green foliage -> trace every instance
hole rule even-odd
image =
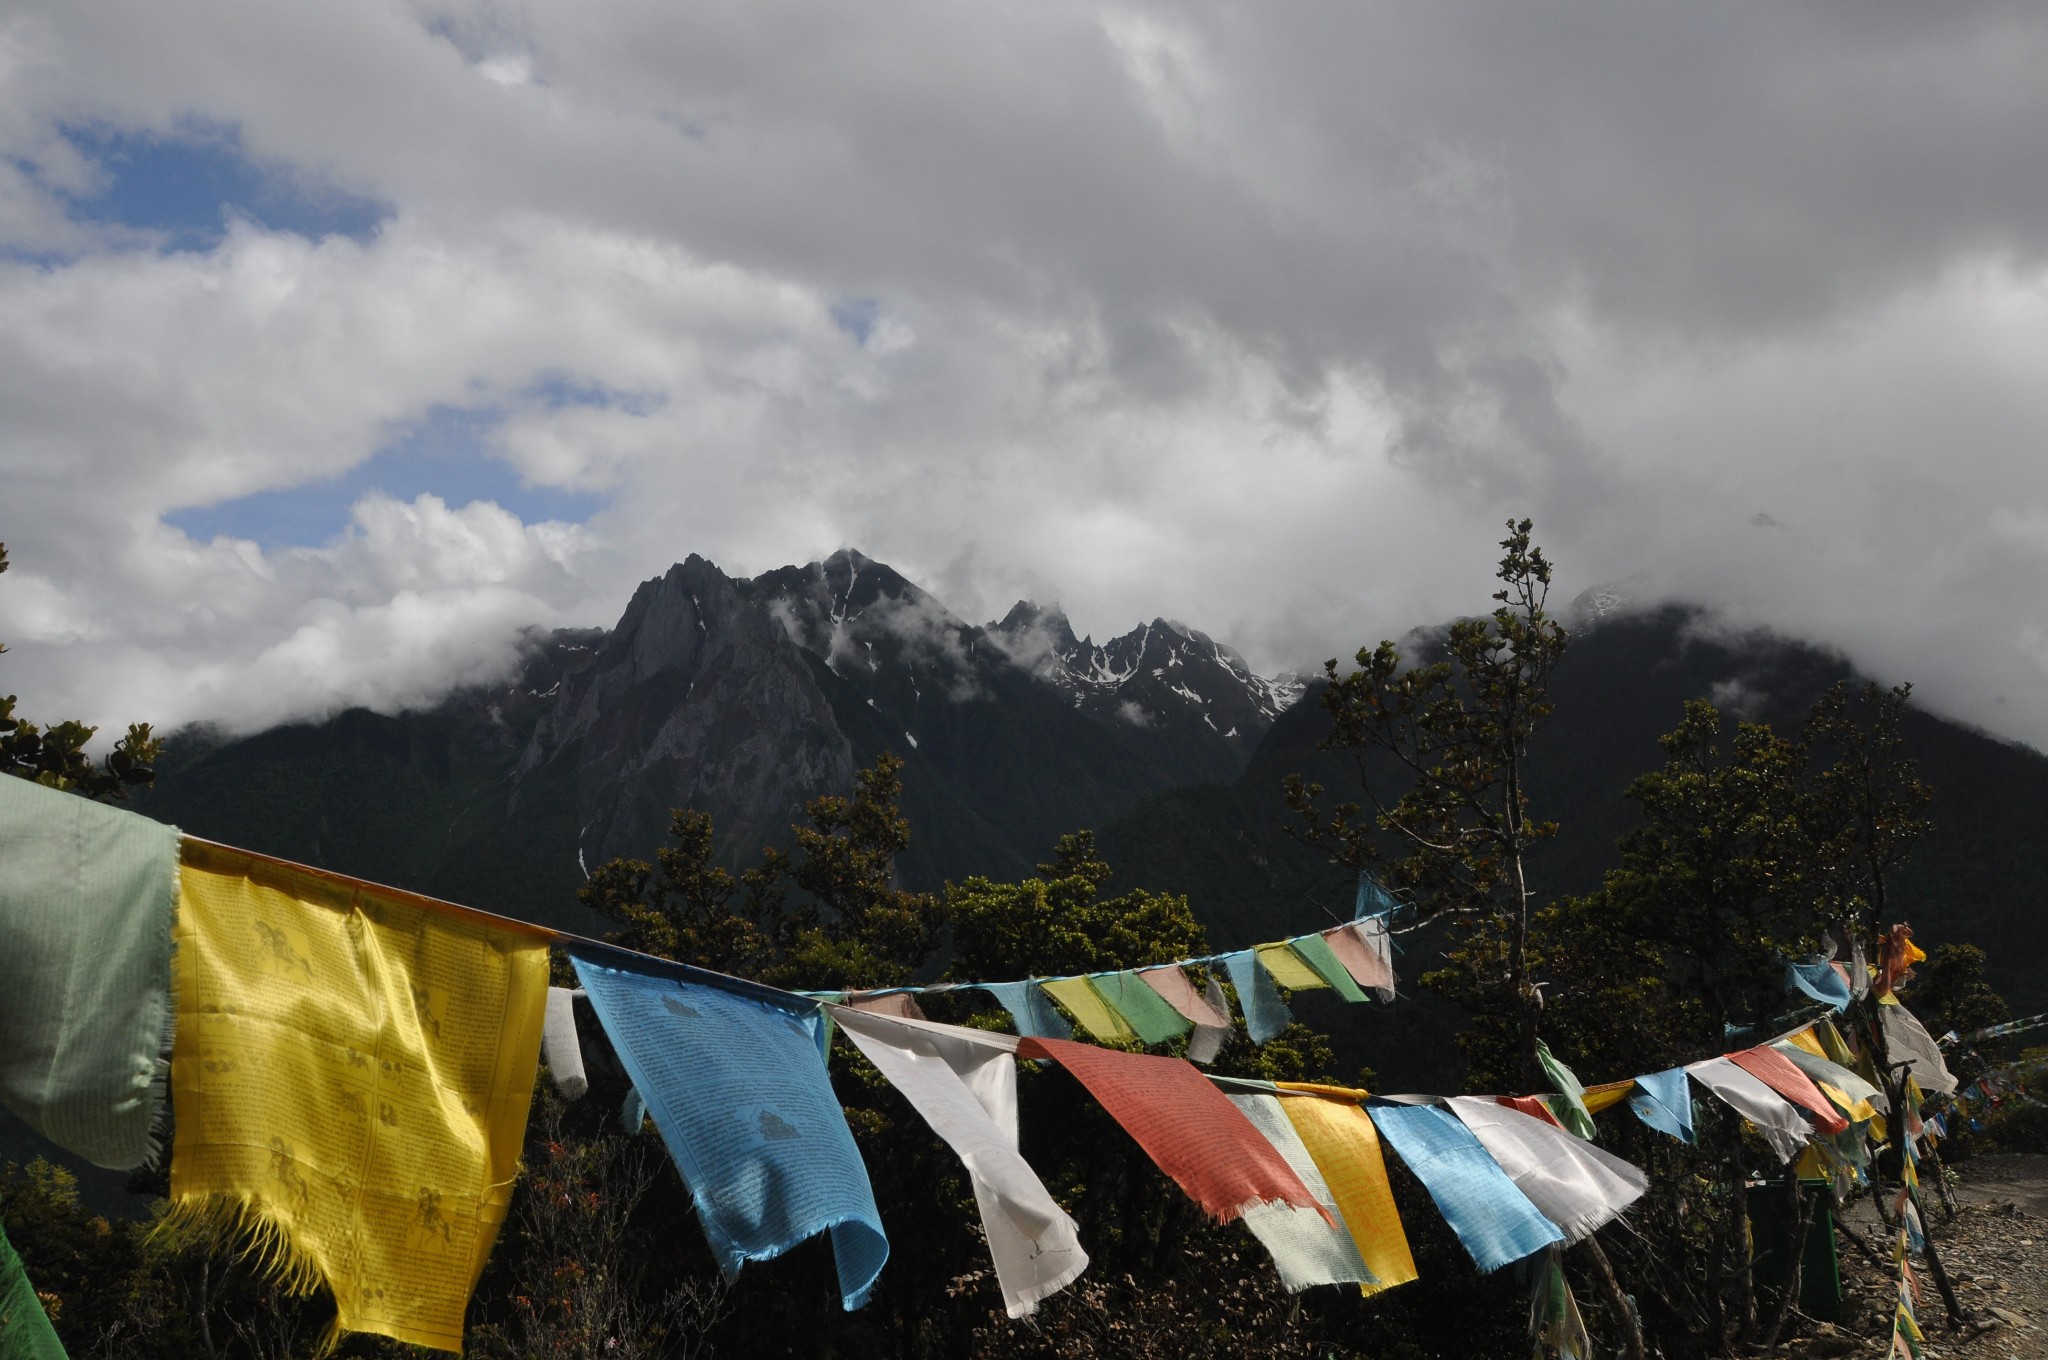
[[[759,922],[771,915],[772,878],[757,870],[745,874],[746,900],[734,909],[743,881],[715,863],[712,818],[705,813],[680,808],[672,814],[669,842],[657,852],[658,868],[639,860],[617,859],[597,867],[579,892],[579,901],[603,917],[622,926],[607,937],[623,947],[713,970],[755,977],[773,958],[776,943]]]
[[[1632,782],[1626,794],[1641,810],[1643,823],[1619,842],[1619,863],[1597,893],[1556,903],[1538,915],[1538,950],[1555,992],[1546,1023],[1597,1071],[1653,1070],[1718,1049],[1727,1026],[1749,1027],[1785,1009],[1785,959],[1813,953],[1832,918],[1836,902],[1815,866],[1827,837],[1813,830],[1816,780],[1808,744],[1779,737],[1765,724],[1727,724],[1710,702],[1688,702],[1679,726],[1660,740],[1666,763]]]
[[[1038,876],[1004,885],[977,876],[947,888],[944,900],[953,924],[954,961],[949,975],[963,980],[1001,980],[1029,976],[1059,976],[1138,966],[1202,954],[1207,948],[1204,932],[1182,897],[1155,894],[1141,889],[1107,899],[1100,894],[1112,871],[1097,853],[1093,832],[1079,831],[1060,838],[1051,863],[1038,865]]]
[[[2012,1019],[2010,1004],[1985,980],[1986,952],[1977,945],[1951,942],[1935,945],[1926,960],[1915,968],[1910,982],[1898,990],[1901,999],[1933,1034],[1940,1035],[1950,1031],[1965,1034]]]
[[[0,773],[25,778],[52,788],[75,791],[93,799],[118,800],[132,787],[150,785],[164,744],[153,735],[149,724],[132,724],[100,765],[84,749],[98,729],[73,720],[42,727],[16,715],[17,695],[0,696]],[[10,568],[4,544],[0,543],[0,574]]]
[[[1286,794],[1301,838],[1355,871],[1377,870],[1381,880],[1412,902],[1423,919],[1447,916],[1455,921],[1445,967],[1424,982],[1471,1010],[1484,1029],[1503,1029],[1514,1037],[1516,1060],[1501,1073],[1481,1068],[1474,1077],[1528,1088],[1538,1079],[1535,1048],[1540,1000],[1529,969],[1526,940],[1532,895],[1523,861],[1530,848],[1555,834],[1556,825],[1531,819],[1524,764],[1531,738],[1550,711],[1548,680],[1567,647],[1567,633],[1546,611],[1552,566],[1532,541],[1530,520],[1508,523],[1491,615],[1454,622],[1441,644],[1442,658],[1410,667],[1391,640],[1357,651],[1357,669],[1344,675],[1332,659],[1321,701],[1333,724],[1320,749],[1351,754],[1370,810],[1356,801],[1322,807],[1323,786],[1290,775]]]
[[[935,895],[905,891],[897,884],[893,863],[910,845],[909,823],[900,811],[902,758],[885,751],[869,769],[857,772],[854,797],[823,796],[807,804],[808,825],[796,826],[794,853],[764,849],[762,873],[786,876],[801,895],[793,906],[771,908],[783,958],[761,978],[774,984],[818,988],[901,986],[934,954],[944,937],[944,904]]]
[[[716,1269],[665,1277],[638,1247],[659,1214],[675,1212],[679,1188],[658,1141],[571,1120],[561,1101],[544,1082],[537,1091],[520,1188],[493,1259],[503,1263],[468,1339],[469,1354],[506,1360],[680,1359],[708,1353],[707,1335],[729,1309],[730,1291]]]
[[[66,1343],[117,1332],[123,1306],[122,1289],[105,1286],[134,1277],[141,1257],[132,1235],[81,1205],[75,1177],[67,1170],[38,1157],[24,1167],[10,1163],[0,1171],[0,1208],[4,1208],[7,1234],[21,1257],[28,1274]]]
[[[1063,836],[1036,875],[1011,884],[973,877],[934,898],[897,888],[893,864],[911,842],[898,802],[900,762],[888,756],[860,775],[853,797],[813,800],[788,852],[766,850],[758,867],[736,877],[718,866],[710,818],[680,810],[656,865],[618,860],[592,874],[582,901],[621,927],[611,938],[636,949],[798,987],[887,986],[926,974],[950,924],[950,978],[996,980],[1119,969],[1204,954],[1209,946],[1184,897],[1137,890],[1107,895],[1111,871],[1086,830]],[[845,1316],[822,1278],[806,1288],[808,1250],[744,1275],[716,1310],[732,1316],[713,1333],[766,1353],[788,1336],[839,1354],[1019,1354],[1028,1334],[999,1319],[977,1231],[973,1196],[956,1158],[857,1053],[843,1045],[834,1056],[833,1081],[889,1222],[893,1259],[868,1309]],[[1116,1287],[1048,1301],[1044,1337],[1091,1334],[1111,1293],[1213,1299],[1211,1316],[1177,1318],[1171,1336],[1206,1338],[1202,1354],[1255,1339],[1275,1353],[1320,1353],[1306,1334],[1288,1338],[1293,1305],[1265,1272],[1249,1272],[1239,1230],[1208,1225],[1076,1082],[1053,1065],[1022,1071],[1024,1139],[1034,1166],[1081,1224],[1099,1277]],[[654,1353],[655,1319],[670,1315],[651,1278],[634,1284],[618,1253],[595,1245],[605,1234],[636,1241],[644,1216],[685,1211],[667,1177],[647,1186],[607,1170],[622,1164],[615,1134],[554,1112],[546,1098],[514,1213],[517,1268],[494,1272],[486,1291],[492,1353],[570,1354],[562,1341],[595,1315],[619,1318],[620,1353]],[[1325,1038],[1300,1024],[1260,1048],[1239,1035],[1221,1054],[1215,1070],[1268,1079],[1331,1080],[1334,1064]],[[962,991],[923,998],[935,1017],[970,1023],[1003,1023],[985,995]],[[693,1242],[670,1279],[708,1283],[716,1272],[701,1244]],[[581,1247],[579,1232],[602,1219],[610,1225]]]
[[[2036,1047],[2024,1051],[2017,1062],[2002,1069],[2004,1087],[1995,1105],[1983,1113],[1983,1131],[1972,1139],[1976,1150],[2010,1153],[2048,1154],[2048,1048]]]
[[[763,849],[760,863],[737,877],[718,864],[711,816],[691,809],[672,812],[670,842],[657,853],[658,867],[636,860],[614,860],[597,868],[578,894],[584,905],[623,928],[608,936],[613,942],[654,955],[785,986],[822,990],[900,986],[935,953],[945,935],[946,905],[937,895],[909,892],[897,886],[893,864],[910,844],[910,827],[897,806],[901,793],[901,758],[885,753],[868,769],[857,772],[854,796],[814,798],[806,807],[807,822],[793,828],[794,850]]]
[[[1824,693],[1808,717],[1804,740],[1827,761],[1816,773],[1808,821],[1815,834],[1814,877],[1829,899],[1833,916],[1868,940],[1890,918],[1890,878],[1903,867],[1932,824],[1923,814],[1933,800],[1933,791],[1919,779],[1917,763],[1905,754],[1904,727],[1912,686],[1884,688],[1870,682],[1857,691],[1840,681]]]

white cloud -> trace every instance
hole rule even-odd
[[[1500,519],[1530,511],[1571,588],[1643,569],[1665,589],[1834,645],[1952,713],[2048,747],[2048,687],[2035,603],[2048,582],[2040,361],[2048,357],[2048,87],[2035,78],[2048,20],[2018,4],[1928,19],[1915,8],[1616,14],[1595,4],[1524,13],[1420,4],[1295,14],[1131,3],[975,11],[901,5],[388,2],[311,9],[213,0],[25,7],[0,28],[0,442],[6,537],[18,566],[0,585],[5,680],[39,711],[257,722],[352,702],[403,704],[507,662],[520,623],[609,623],[635,582],[694,550],[745,573],[855,545],[930,586],[962,618],[997,617],[1018,594],[1065,600],[1077,630],[1104,636],[1161,613],[1188,618],[1269,669],[1312,661],[1483,601]],[[367,238],[312,241],[243,222],[212,249],[164,254],[66,216],[66,199],[106,181],[62,128],[228,127],[274,171],[393,205]],[[523,524],[494,506],[364,499],[334,543],[302,550],[187,541],[165,514],[344,473],[440,408],[493,417],[485,448],[531,484],[610,497],[586,526]]]

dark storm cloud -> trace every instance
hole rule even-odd
[[[852,543],[928,581],[967,617],[1000,613],[1014,594],[1060,594],[1084,631],[1175,613],[1274,665],[1303,662],[1481,601],[1498,519],[1534,512],[1572,587],[1619,575],[1842,647],[1953,713],[2048,744],[2048,479],[2040,361],[2048,357],[2048,25],[2033,6],[1497,5],[693,5],[47,6],[0,24],[0,292],[17,318],[0,395],[22,527],[6,526],[23,566],[0,592],[16,675],[109,711],[168,693],[177,716],[244,711],[235,676],[263,674],[268,713],[431,692],[437,673],[496,663],[514,618],[607,620],[634,581],[693,549],[750,571]],[[334,544],[279,553],[228,537],[191,543],[164,516],[339,477],[442,410],[483,413],[482,446],[533,487],[610,501],[583,524],[532,523],[420,501],[369,501]],[[65,129],[157,138],[221,128],[263,173],[390,213],[369,234],[313,240],[246,210],[207,249],[167,250],[73,210],[106,174]],[[337,677],[300,664],[364,629],[391,642]],[[404,645],[450,616],[485,620],[451,650]],[[249,661],[180,689],[195,652]],[[132,546],[90,552],[86,526],[112,520]],[[550,383],[616,395],[593,403],[542,400]],[[199,621],[166,622],[161,602],[203,598]]]

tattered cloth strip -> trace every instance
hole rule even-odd
[[[1862,1070],[1868,1064],[1861,1061],[1856,1053],[1852,1051],[1838,1028],[1830,1019],[1822,1018],[1815,1022],[1806,1033],[1810,1032],[1816,1039],[1822,1055],[1837,1065],[1857,1071],[1868,1080],[1871,1074]]]
[[[1788,982],[1792,987],[1840,1012],[1847,1009],[1851,1001],[1850,981],[1831,963],[1825,960],[1802,962],[1788,962]]]
[[[1846,1119],[1832,1106],[1804,1073],[1784,1055],[1770,1047],[1756,1047],[1727,1055],[1731,1061],[1762,1081],[1774,1091],[1810,1113],[1821,1131],[1831,1135],[1845,1132],[1848,1126]]]
[[[1074,1281],[1089,1264],[1075,1225],[1018,1152],[1016,1038],[985,1031],[890,1019],[852,1011],[839,1011],[835,1017],[844,1033],[960,1158],[973,1188],[1006,1310],[1012,1319],[1032,1314],[1040,1301]]]
[[[1366,1002],[1367,998],[1332,950],[1327,941],[1318,933],[1291,938],[1289,945],[1295,954],[1348,1002],[1359,1003]]]
[[[1872,986],[1881,999],[1889,999],[1895,988],[1909,978],[1913,964],[1925,961],[1927,955],[1912,941],[1913,931],[1909,925],[1901,923],[1892,926],[1882,937],[1877,975]]]
[[[1292,990],[1309,990],[1329,988],[1330,984],[1312,968],[1284,941],[1257,945],[1254,951],[1261,963],[1277,983]]]
[[[1893,1003],[1880,1008],[1887,1050],[1892,1064],[1911,1063],[1911,1076],[1927,1091],[1952,1096],[1959,1084],[1947,1067],[1937,1044],[1922,1024],[1903,1004]]]
[[[1589,1113],[1596,1115],[1622,1102],[1633,1091],[1635,1083],[1633,1078],[1586,1088],[1584,1092],[1584,1103]]]
[[[1394,965],[1394,952],[1388,915],[1383,914],[1356,921],[1353,925],[1353,929],[1366,946],[1379,960],[1388,980],[1381,992],[1382,1001],[1394,1000],[1394,988],[1397,980]]]
[[[557,1092],[566,1100],[579,1100],[588,1092],[588,1084],[574,1012],[574,994],[567,988],[548,987],[542,1042],[543,1059]]]
[[[1233,1104],[1191,1065],[1181,1059],[1103,1049],[1072,1041],[1027,1039],[1020,1042],[1018,1057],[1054,1059],[1076,1078],[1169,1177],[1216,1220],[1232,1221],[1254,1206],[1278,1201],[1320,1213],[1319,1203],[1286,1162]]]
[[[1378,1130],[1423,1185],[1481,1272],[1490,1272],[1564,1239],[1562,1230],[1542,1215],[1466,1126],[1448,1112],[1433,1105],[1404,1105],[1374,1101],[1367,1107]]]
[[[1961,1036],[1958,1042],[1972,1043],[2028,1031],[2048,1025],[2048,1014],[2040,1014],[1982,1028]],[[1944,1036],[1944,1042],[1950,1041],[1951,1036]]]
[[[1515,1097],[1501,1096],[1494,1098],[1499,1104],[1518,1110],[1524,1114],[1542,1121],[1553,1127],[1562,1128],[1546,1103],[1537,1096],[1525,1096]]]
[[[1375,990],[1383,1001],[1394,1000],[1395,978],[1386,957],[1372,947],[1361,934],[1366,923],[1356,922],[1322,931],[1322,937],[1332,954],[1346,969],[1359,986]]]
[[[1105,999],[1090,978],[1083,976],[1045,981],[1041,984],[1045,993],[1059,1003],[1080,1027],[1099,1042],[1113,1044],[1133,1042],[1139,1037]]]
[[[1798,1068],[1855,1122],[1876,1118],[1889,1104],[1883,1092],[1856,1072],[1814,1052],[1820,1046],[1809,1031],[1803,1031],[1798,1035],[1775,1042],[1770,1046]]]
[[[1635,1078],[1635,1089],[1628,1098],[1630,1108],[1644,1124],[1690,1144],[1694,1141],[1693,1108],[1687,1073],[1683,1067],[1641,1076]]]
[[[1812,1130],[1798,1108],[1771,1089],[1768,1085],[1724,1056],[1689,1065],[1684,1070],[1756,1127],[1783,1162],[1792,1162],[1807,1142]]]
[[[1539,1356],[1554,1355],[1559,1360],[1593,1360],[1595,1352],[1578,1307],[1563,1274],[1559,1250],[1554,1247],[1545,1252],[1545,1259],[1537,1269],[1531,1304],[1530,1330],[1534,1351]]]
[[[4,1233],[0,1230],[0,1360],[68,1360],[43,1306],[25,1272],[22,1262]]]
[[[162,1095],[161,1056],[173,1017],[169,991],[178,840],[176,828],[15,777],[0,775],[0,1100],[28,1125],[56,1144],[100,1166],[125,1169],[141,1165],[152,1154]]]
[[[1283,1099],[1280,1105],[1324,1179],[1342,1219],[1374,1281],[1360,1286],[1367,1296],[1418,1278],[1388,1179],[1378,1134],[1366,1111],[1354,1101],[1303,1097]]]
[[[730,1278],[748,1261],[773,1258],[820,1232],[830,1231],[844,1308],[854,1310],[866,1301],[890,1251],[864,1165],[830,1084],[822,1047],[824,1021],[815,1004],[800,1010],[776,1002],[766,989],[745,994],[675,976],[625,970],[572,950],[575,969],[691,1193],[714,1255]]]
[[[1482,1097],[1452,1097],[1446,1103],[1539,1212],[1562,1230],[1566,1241],[1574,1244],[1614,1219],[1646,1191],[1647,1176],[1631,1164],[1550,1124]]]
[[[1133,971],[1093,973],[1089,978],[1102,998],[1117,1012],[1128,1026],[1147,1045],[1164,1044],[1189,1032],[1193,1025]]]
[[[1809,1026],[1773,1042],[1781,1046],[1790,1045],[1808,1053],[1812,1056],[1826,1058],[1826,1052],[1816,1034],[1814,1027]]]
[[[1246,950],[1227,955],[1223,961],[1237,995],[1249,1036],[1255,1044],[1263,1044],[1284,1031],[1292,1021],[1292,1015],[1281,1000],[1271,979],[1258,963],[1254,951]]]
[[[1536,1055],[1540,1065],[1555,1087],[1561,1099],[1549,1102],[1559,1124],[1575,1136],[1589,1140],[1596,1136],[1592,1116],[1586,1105],[1584,1089],[1573,1071],[1553,1055],[1545,1042],[1539,1039],[1536,1046]]]
[[[1283,1100],[1276,1095],[1249,1093],[1227,1096],[1290,1165],[1328,1216],[1289,1205],[1261,1206],[1246,1213],[1243,1222],[1269,1252],[1285,1288],[1294,1293],[1313,1285],[1375,1282],[1361,1255],[1326,1181],[1282,1107]]]
[[[1010,1015],[1017,1034],[1029,1037],[1069,1039],[1072,1028],[1044,996],[1036,982],[1028,981],[1011,982],[979,984],[981,989],[989,993]]]
[[[536,1073],[547,988],[547,945],[538,939],[436,913],[401,895],[333,880],[188,839],[184,845],[175,962],[179,1022],[171,1072],[177,1122],[169,1182],[174,1216],[255,1232],[258,1253],[287,1283],[303,1291],[324,1283],[337,1301],[336,1331],[375,1332],[416,1345],[459,1352],[466,1303],[507,1210]]]
[[[1219,979],[1212,973],[1205,984],[1204,999],[1210,1009],[1225,1018],[1224,1025],[1216,1026],[1198,1022],[1186,1056],[1192,1061],[1205,1064],[1211,1061],[1235,1032],[1229,1021],[1229,1000]]]
[[[1218,983],[1211,979],[1204,994],[1196,992],[1185,971],[1177,966],[1138,969],[1138,976],[1195,1027],[1186,1053],[1191,1062],[1206,1063],[1211,1061],[1232,1032],[1227,1000]]]
[[[847,1008],[867,1013],[906,1019],[922,1020],[927,1018],[912,994],[901,991],[865,992],[854,991],[844,993],[844,1004]]]

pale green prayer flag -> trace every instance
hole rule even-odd
[[[99,1166],[126,1170],[150,1157],[165,1084],[159,1059],[166,1049],[172,1017],[169,986],[180,833],[162,822],[0,774],[0,1102],[49,1140]]]
[[[1321,934],[1309,934],[1290,939],[1289,944],[1293,950],[1308,966],[1325,980],[1348,1002],[1364,1002],[1368,999]]]
[[[1107,1004],[1116,1011],[1146,1045],[1162,1044],[1186,1034],[1192,1027],[1192,1022],[1175,1009],[1134,971],[1091,973],[1089,979]]]
[[[1548,1103],[1553,1114],[1565,1129],[1580,1138],[1590,1140],[1595,1137],[1595,1125],[1584,1099],[1584,1088],[1571,1069],[1553,1056],[1545,1042],[1539,1039],[1537,1043],[1537,1056],[1541,1066],[1554,1085],[1561,1099]]]

